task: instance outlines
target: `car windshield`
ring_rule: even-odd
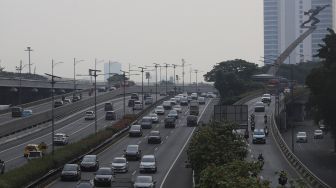
[[[138,147],[134,145],[131,145],[127,147],[127,151],[130,152],[137,152],[138,151]]]
[[[89,112],[91,111],[87,112],[86,111],[86,115],[93,115],[93,112]]]
[[[151,132],[150,132],[149,136],[159,136],[160,135],[159,132],[155,131]]]
[[[172,115],[178,114],[177,113],[177,111],[176,110],[172,110],[168,113]]]
[[[122,158],[115,158],[113,161],[113,163],[126,163],[126,160]]]
[[[315,130],[315,133],[322,133],[322,130]]]
[[[112,170],[108,168],[100,168],[96,173],[96,175],[112,175]]]
[[[142,162],[155,162],[155,159],[152,157],[143,157]]]
[[[77,171],[77,166],[72,164],[66,164],[63,169],[65,171]]]
[[[133,131],[136,130],[140,130],[140,126],[131,126],[131,130]]]
[[[95,162],[95,158],[93,157],[84,157],[83,160],[83,162]]]
[[[152,118],[150,117],[144,117],[142,120],[142,122],[152,122]]]
[[[255,135],[264,135],[264,132],[254,132]]]
[[[56,138],[63,138],[65,136],[63,135],[57,135],[57,134],[53,137]]]
[[[175,105],[174,108],[181,108],[181,106],[179,105]]]
[[[300,132],[299,131],[298,136],[306,136],[306,133],[304,132]]]
[[[136,182],[141,183],[151,183],[152,182],[152,178],[149,176],[139,176],[136,178]]]
[[[35,151],[29,153],[29,157],[41,157],[41,152]]]
[[[163,109],[163,106],[157,106],[156,109],[160,109],[159,110]]]

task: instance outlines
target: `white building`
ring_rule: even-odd
[[[113,73],[116,74],[122,74],[121,72],[122,66],[121,68],[121,63],[117,62],[114,62],[110,61],[112,62],[106,63],[104,65],[104,77],[106,81],[109,78],[109,74]]]

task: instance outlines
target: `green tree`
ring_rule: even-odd
[[[263,181],[259,180],[256,176],[252,176],[252,174],[256,174],[260,173],[260,166],[255,163],[243,161],[236,160],[226,164],[218,166],[212,165],[209,166],[201,172],[199,186],[201,188],[246,188],[246,187],[253,188],[269,188],[269,181]]]
[[[336,104],[336,67],[336,35],[334,31],[330,29],[328,29],[329,32],[323,40],[324,44],[320,46],[317,56],[322,59],[322,66],[318,68],[313,69],[306,79],[306,83],[311,90],[310,101],[315,113],[316,113],[316,117],[323,118],[326,124],[328,124],[330,127],[334,136],[336,135],[336,120],[334,111]],[[334,139],[334,149],[336,152],[336,139]]]

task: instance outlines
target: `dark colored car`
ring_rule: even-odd
[[[94,186],[92,182],[90,181],[92,180],[81,180],[77,183],[76,188],[94,188]]]
[[[144,100],[148,98],[149,97],[151,97],[150,93],[144,93]]]
[[[141,123],[141,127],[144,129],[151,129],[152,127],[153,121],[151,117],[150,116],[146,116],[142,118]]]
[[[78,181],[81,177],[81,172],[80,168],[78,164],[65,164],[61,173],[61,180],[64,181],[69,180]]]
[[[151,131],[148,136],[148,144],[157,144],[161,143],[162,139],[161,138],[160,132],[158,131]]]
[[[54,108],[56,108],[62,106],[63,106],[63,101],[59,100],[60,101],[55,101],[54,104]]]
[[[129,136],[132,137],[141,137],[143,133],[142,134],[142,130],[141,125],[132,125],[129,131]]]
[[[81,170],[86,171],[94,171],[98,170],[99,166],[99,162],[96,155],[85,155],[83,158],[83,159],[80,164],[80,166]]]
[[[128,102],[128,107],[134,107],[134,105],[135,99],[130,99]]]
[[[192,115],[188,115],[187,118],[187,125],[188,127],[197,126],[197,124],[198,116]]]
[[[13,107],[11,108],[12,116],[13,117],[21,117],[22,116],[23,108],[19,107]]]
[[[165,127],[166,128],[175,128],[176,124],[175,126],[176,118],[172,117],[166,117],[164,121]]]
[[[116,115],[115,111],[106,111],[105,116],[105,120],[116,120]]]
[[[80,100],[82,98],[79,96],[74,96],[72,100],[72,102],[76,102]]]
[[[114,110],[113,105],[111,102],[107,102],[106,104],[105,102],[104,110],[107,111],[113,111]]]
[[[140,160],[141,158],[141,150],[139,149],[139,145],[128,145],[126,149],[127,150],[124,150],[125,155],[124,153],[124,155],[127,160]]]
[[[111,186],[113,180],[114,174],[112,168],[106,167],[102,167],[98,169],[98,170],[95,174],[94,180],[94,184],[96,187],[101,186]]]
[[[136,93],[132,93],[131,95],[131,99],[138,100],[139,100],[139,95]]]

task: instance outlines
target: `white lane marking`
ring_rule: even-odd
[[[158,149],[158,147],[157,147],[153,150],[157,151]]]
[[[138,142],[138,144],[139,146],[142,142],[140,139]]]
[[[36,140],[40,139],[47,136],[51,135],[51,133],[49,133],[47,134],[36,138],[23,143],[12,147],[4,150],[0,151],[0,154],[8,151],[12,149],[16,148],[20,146],[25,145],[29,143],[31,143]],[[73,122],[59,129],[55,130],[55,132],[57,132],[67,127],[68,127],[74,123],[75,122]],[[79,119],[75,121],[76,122],[82,120],[82,118]],[[119,100],[123,98],[120,98],[114,100],[118,100],[119,99]],[[114,101],[113,99],[112,101]]]
[[[132,176],[134,176],[136,172],[136,169],[132,174]]]
[[[166,136],[166,139],[168,139],[168,136]]]
[[[183,146],[179,153],[170,167],[168,171],[164,177],[164,178],[160,186],[160,188],[162,188],[170,172],[178,159],[184,150],[189,141],[192,138],[193,134],[194,130],[195,132],[196,127],[194,127],[187,140]],[[205,110],[210,103],[211,103],[212,99],[210,101],[205,107],[199,117],[199,118],[198,122],[203,115],[205,111]]]

